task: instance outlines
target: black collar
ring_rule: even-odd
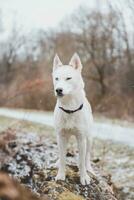
[[[69,110],[62,108],[64,107],[59,107],[60,109],[69,114],[71,114],[80,110],[83,108],[83,104],[81,104],[79,108],[75,110]]]

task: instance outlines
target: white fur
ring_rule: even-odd
[[[70,62],[69,65],[62,65],[62,64],[57,54],[54,59],[53,70],[53,75],[54,91],[58,88],[62,88],[64,97],[57,97],[57,102],[54,113],[54,117],[55,129],[57,134],[57,138],[59,150],[59,168],[58,173],[55,180],[65,180],[65,163],[66,151],[67,143],[71,135],[75,135],[78,143],[79,155],[79,163],[80,177],[80,181],[82,185],[89,184],[90,182],[90,178],[87,171],[93,172],[90,161],[91,136],[92,125],[93,121],[91,107],[85,95],[84,87],[84,83],[81,75],[82,65],[79,56],[75,53]],[[63,107],[64,109],[73,110],[77,109],[83,102],[83,108],[75,113],[71,114],[66,113],[59,108],[59,106]],[[71,80],[65,80],[70,76]],[[55,95],[57,96],[56,91]],[[59,80],[54,80],[57,79]]]

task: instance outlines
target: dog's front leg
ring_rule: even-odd
[[[58,144],[59,152],[59,166],[58,173],[56,177],[56,180],[65,180],[65,165],[66,153],[67,139],[66,137],[61,134],[58,134],[57,140]]]
[[[79,163],[80,177],[80,181],[82,185],[85,185],[90,183],[90,178],[87,173],[86,168],[85,157],[86,159],[86,137],[83,135],[79,135],[77,138],[78,142],[79,156]]]

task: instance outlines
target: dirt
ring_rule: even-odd
[[[76,161],[78,156],[76,151],[75,153],[70,149],[67,155],[67,170],[66,181],[55,181],[55,178],[57,171],[55,167],[55,163],[57,159],[57,145],[54,138],[53,138],[47,134],[41,135],[31,132],[24,132],[20,130],[12,128],[8,128],[7,130],[0,134],[0,140],[4,147],[0,149],[0,170],[6,172],[11,175],[15,178],[22,184],[23,184],[35,193],[41,197],[46,195],[52,200],[89,200],[116,200],[115,194],[114,194],[112,189],[114,186],[111,180],[109,175],[107,176],[101,175],[96,163],[96,159],[92,164],[94,169],[96,173],[96,177],[90,174],[91,180],[91,185],[81,186],[79,178],[79,173],[78,169],[76,165]],[[7,141],[4,144],[3,141]]]

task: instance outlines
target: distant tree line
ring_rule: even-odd
[[[92,10],[85,7],[80,7],[74,14],[62,21],[57,30],[52,30],[46,31],[40,30],[28,37],[20,34],[21,30],[14,28],[8,40],[0,44],[2,49],[0,55],[0,90],[2,95],[0,103],[1,106],[11,106],[51,110],[54,106],[55,100],[53,93],[53,89],[51,76],[52,66],[52,61],[55,54],[57,52],[66,65],[73,53],[77,51],[81,58],[84,67],[83,70],[83,76],[86,83],[86,89],[87,95],[93,106],[94,111],[98,112],[102,112],[106,115],[116,117],[129,117],[134,116],[134,28],[129,31],[123,13],[115,8],[110,4],[108,4],[106,13],[98,9]],[[131,23],[134,24],[134,2],[130,0],[127,4],[129,10],[132,16]]]

